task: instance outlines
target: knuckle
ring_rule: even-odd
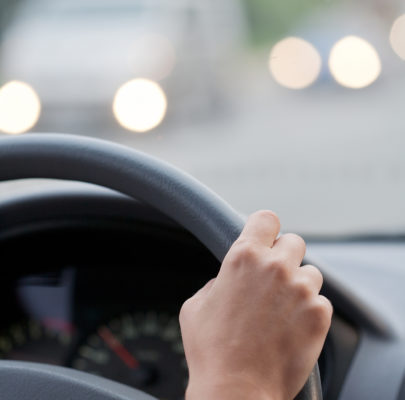
[[[268,264],[268,268],[272,273],[275,279],[280,282],[284,283],[288,281],[290,277],[290,272],[288,268],[287,267],[286,260],[281,257],[277,257],[279,258],[273,260]]]
[[[261,219],[266,219],[270,221],[268,222],[274,223],[279,226],[280,226],[280,221],[278,215],[274,212],[270,210],[259,210],[252,214],[252,216],[258,217]]]
[[[248,241],[243,239],[238,239],[233,245],[229,254],[230,259],[231,263],[235,265],[239,265],[252,262],[256,260],[258,256],[258,251],[254,243]]]
[[[298,298],[302,300],[308,300],[313,296],[313,292],[311,289],[311,288],[308,283],[304,280],[305,281],[300,281],[295,284],[295,291]]]
[[[325,298],[321,296],[317,296],[319,297],[313,301],[310,308],[311,318],[313,322],[313,328],[315,332],[326,333],[330,326],[333,310],[331,303]]]
[[[309,265],[305,265],[301,268],[301,272],[310,277],[309,279],[318,281],[322,286],[323,282],[323,276],[320,270],[316,267],[308,264]]]
[[[321,276],[322,278],[322,274],[320,270],[315,266],[311,264],[307,264],[303,266],[303,268],[309,271],[315,275]]]
[[[294,247],[303,252],[307,251],[306,250],[306,244],[303,238],[300,236],[296,234],[292,233],[287,233],[282,236],[292,244],[294,245]]]
[[[286,269],[288,264],[288,256],[287,254],[279,253],[277,254],[273,254],[271,259],[269,263],[269,267],[276,270],[277,269]]]
[[[316,278],[320,283],[321,287],[323,284],[323,276],[320,270],[314,266],[311,266],[313,271],[313,273]]]

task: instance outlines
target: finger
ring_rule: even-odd
[[[320,291],[323,284],[323,277],[319,269],[312,265],[305,265],[297,270],[297,279],[304,281],[307,287],[314,293],[319,294]]]
[[[201,288],[194,294],[194,297],[205,296],[209,291],[212,287],[214,283],[216,278],[214,278],[210,280]]]
[[[298,268],[301,264],[306,252],[306,246],[304,240],[300,236],[291,233],[287,233],[280,236],[275,242],[273,246],[273,252],[283,256],[281,258],[286,260],[287,266],[296,267]]]
[[[327,315],[328,313],[329,318],[332,318],[333,312],[333,306],[329,299],[326,297],[322,295],[319,295],[318,297],[318,301],[323,304],[326,310],[327,310]]]
[[[254,212],[250,217],[249,217],[243,230],[240,236],[240,239],[246,240],[261,244],[268,247],[272,247],[280,229],[280,224],[279,219],[277,215],[271,211],[265,210]]]
[[[329,299],[322,295],[318,295],[316,299],[315,308],[316,312],[314,314],[318,328],[319,332],[326,336],[327,333],[330,327],[333,314],[333,307]]]

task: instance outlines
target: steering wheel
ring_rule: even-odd
[[[108,141],[65,134],[30,134],[25,136],[0,138],[0,181],[27,178],[45,178],[82,181],[106,187],[142,201],[157,209],[174,220],[194,235],[221,261],[234,241],[240,234],[244,221],[231,207],[215,194],[192,177],[170,165],[145,154]],[[69,397],[90,400],[153,400],[151,396],[129,387],[109,380],[66,368],[25,362],[0,361],[0,389],[2,400],[56,400]],[[316,366],[296,400],[322,400],[318,366]]]

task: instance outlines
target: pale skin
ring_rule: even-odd
[[[184,303],[180,312],[180,323],[190,378],[185,400],[292,400],[302,388],[318,358],[331,323],[332,307],[328,299],[319,294],[323,281],[320,271],[310,264],[300,267],[306,250],[304,239],[294,234],[284,234],[279,237],[280,223],[277,215],[270,211],[259,211],[250,216],[240,236],[231,247],[223,262],[217,277],[209,282],[192,297]]]

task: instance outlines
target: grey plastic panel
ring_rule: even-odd
[[[340,395],[339,400],[380,400],[397,400],[405,370],[405,316],[404,312],[405,296],[405,243],[398,241],[354,241],[350,242],[322,243],[309,243],[308,247],[312,260],[323,260],[320,262],[316,261],[316,265],[320,265],[329,290],[331,282],[335,286],[334,291],[327,294],[345,311],[346,316],[356,323],[361,330],[361,339]]]
[[[402,383],[402,385],[399,392],[397,400],[405,400],[405,371],[404,373]]]
[[[353,361],[348,375],[339,397],[340,400],[396,400],[405,370],[405,343],[402,339],[389,342],[380,339],[365,332],[362,337],[359,347]]]

